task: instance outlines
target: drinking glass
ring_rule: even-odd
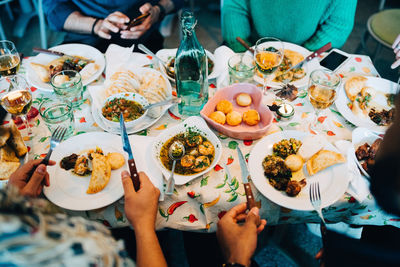
[[[64,137],[64,139],[71,137],[74,133],[74,121],[73,108],[71,103],[58,99],[49,99],[42,102],[39,107],[39,112],[43,120],[48,128],[52,134],[58,126],[66,127],[67,131]]]
[[[57,73],[52,77],[50,82],[52,87],[58,98],[63,101],[70,102],[73,108],[75,108],[80,105],[83,99],[83,88],[81,76],[78,71],[72,70],[65,70]]]
[[[339,86],[341,82],[341,79],[339,75],[329,70],[323,69],[318,69],[311,72],[309,81],[308,94],[310,102],[314,108],[315,112],[315,117],[314,121],[311,125],[311,129],[312,129],[317,133],[319,132],[318,127],[318,118],[321,112],[322,111],[328,108],[333,104],[335,100],[337,95],[336,90]]]
[[[243,82],[251,83],[253,80],[255,66],[254,63],[254,59],[252,56],[242,53],[238,53],[229,58],[228,62],[229,78],[229,84],[240,83],[245,83]]]
[[[0,40],[0,77],[8,77],[16,75],[19,69],[20,65],[20,58],[17,50],[14,44],[10,41],[6,40],[2,40],[1,42]]]
[[[32,103],[32,95],[29,89],[28,83],[23,76],[19,75],[15,75],[11,77],[4,77],[0,78],[0,94],[1,104],[9,113],[13,115],[20,116],[25,125],[28,132],[28,135],[32,135],[32,130],[28,122],[26,115],[29,111],[31,107]]]
[[[267,79],[272,76],[272,74],[276,71],[278,67],[282,62],[284,55],[284,48],[283,44],[279,39],[271,37],[265,37],[260,39],[256,42],[254,56],[254,60],[256,64],[258,71],[262,74],[263,78],[263,92],[265,93],[267,88],[266,87]]]

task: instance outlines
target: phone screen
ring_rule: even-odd
[[[328,69],[333,71],[343,63],[348,57],[344,55],[338,53],[334,51],[333,51],[320,61],[320,65]]]

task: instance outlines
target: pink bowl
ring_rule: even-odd
[[[262,91],[254,85],[246,83],[238,83],[218,90],[214,96],[208,101],[200,112],[201,116],[205,119],[208,124],[221,133],[233,138],[244,140],[252,140],[261,138],[266,134],[273,120],[273,115],[269,108],[262,104]],[[234,110],[240,112],[241,114],[250,109],[256,109],[260,115],[260,122],[256,125],[250,126],[243,122],[237,126],[231,126],[227,124],[222,125],[210,119],[208,116],[216,110],[216,106],[218,102],[225,99],[233,103]],[[236,104],[236,96],[241,93],[248,93],[252,99],[252,104],[247,107],[242,107]]]

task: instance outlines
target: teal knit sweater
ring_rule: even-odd
[[[310,50],[316,50],[331,41],[333,47],[341,48],[351,32],[353,26],[357,0],[223,0],[222,13],[222,33],[224,41],[236,52],[241,52],[245,49],[234,39],[239,36],[253,46],[260,37],[274,37],[284,41],[298,44],[303,46]]]

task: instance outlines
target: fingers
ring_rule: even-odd
[[[237,215],[235,219],[236,219],[237,222],[240,222],[245,221],[245,220],[247,216],[247,214],[243,213],[238,215]]]
[[[253,225],[257,227],[261,224],[259,213],[259,209],[256,207],[255,207],[251,209],[247,215],[245,225]]]
[[[44,185],[48,187],[49,185],[50,187],[50,180],[49,175],[46,171],[44,182]]]
[[[400,33],[395,40],[392,45],[392,48],[395,49],[400,43]],[[400,48],[397,48],[398,51]]]
[[[52,160],[49,160],[48,165],[52,166],[56,164],[56,162]]]
[[[25,164],[21,166],[21,171],[24,171],[22,172],[27,173],[35,167],[39,165],[42,161],[42,159],[37,159],[35,160],[31,160],[29,161]]]
[[[119,32],[120,29],[115,25],[106,19],[106,20],[103,21],[102,27],[103,27],[115,33]]]
[[[129,172],[125,171],[124,170],[121,174],[122,181],[125,195],[125,197],[136,194],[135,189],[134,191],[133,183],[130,176]]]
[[[391,66],[392,69],[394,69],[400,66],[400,59],[398,59],[398,60],[394,62]]]
[[[149,13],[152,8],[152,5],[150,3],[146,3],[140,7],[139,10],[142,14]]]
[[[118,11],[116,11],[107,17],[106,19],[112,22],[119,24],[124,24],[129,22],[130,21],[129,17],[122,13]]]
[[[264,219],[262,219],[260,224],[257,229],[257,234],[261,233],[264,229],[267,223],[268,222]]]
[[[244,213],[246,211],[247,207],[247,203],[245,202],[246,203],[242,203],[230,209],[224,216],[224,217],[227,216],[234,219],[240,214]]]
[[[98,36],[104,39],[111,39],[111,35],[107,33],[102,30],[99,30],[98,32]]]
[[[47,167],[43,164],[40,164],[36,169],[32,175],[29,181],[24,189],[28,192],[35,193],[36,193],[47,173],[46,168]]]

